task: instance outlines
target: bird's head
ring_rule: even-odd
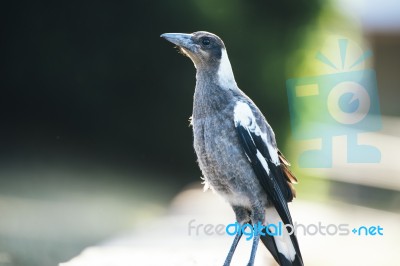
[[[219,37],[214,34],[207,32],[203,31],[199,31],[191,34],[179,33],[167,33],[160,35],[165,39],[178,46],[182,53],[188,56],[194,63],[196,67],[199,67],[209,65],[216,65],[221,60],[222,54],[222,50],[225,50],[225,46],[223,42]]]
[[[204,31],[199,31],[190,34],[180,33],[166,33],[161,35],[161,37],[178,46],[181,52],[189,57],[193,62],[198,71],[201,70],[207,70],[208,73],[216,73],[221,86],[236,86],[230,62],[228,58],[225,46],[222,40],[217,35]]]

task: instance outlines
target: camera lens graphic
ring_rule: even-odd
[[[368,93],[364,87],[357,83],[348,81],[346,82],[342,82],[333,87],[328,96],[327,104],[330,115],[337,121],[342,124],[350,125],[351,124],[355,124],[363,120],[368,113],[371,104],[370,97]]]

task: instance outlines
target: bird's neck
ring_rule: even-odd
[[[215,85],[220,87],[224,89],[236,89],[237,87],[230,61],[228,57],[227,52],[224,47],[221,51],[221,57],[219,60],[212,63],[208,63],[200,62],[195,64],[197,71],[196,76],[197,82],[205,82],[208,84],[212,83]]]
[[[221,85],[215,72],[203,71],[198,71],[196,76],[197,80],[196,83],[196,87],[194,96],[193,111],[193,118],[196,119],[201,118],[207,116],[213,115],[220,112],[226,108],[233,101],[231,101],[235,94],[238,89],[235,82],[233,86],[225,86]]]
[[[194,98],[193,117],[197,118],[213,114],[225,109],[229,105],[234,94],[239,91],[239,89],[235,81],[231,65],[225,49],[222,50],[221,58],[218,64],[211,67],[210,66],[204,67],[201,66],[197,67],[196,80],[196,86]]]

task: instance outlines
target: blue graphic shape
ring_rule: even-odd
[[[358,65],[367,59],[367,58],[372,57],[372,51],[369,50],[369,51],[364,52],[353,64],[349,67],[350,69]]]
[[[349,93],[342,94],[342,95],[339,99],[339,103],[340,109],[347,113],[353,113],[358,110],[358,109],[360,105],[360,100],[354,97],[356,96],[353,93],[349,92]]]
[[[302,140],[321,139],[321,149],[305,151],[299,158],[299,166],[307,168],[325,168],[332,167],[332,137],[346,135],[347,137],[347,162],[352,163],[376,163],[380,162],[381,156],[380,151],[375,147],[368,145],[359,145],[357,141],[357,134],[364,132],[371,132],[380,130],[382,126],[375,72],[369,68],[367,70],[344,72],[333,74],[293,79],[286,80],[293,137],[298,140]],[[329,111],[328,102],[328,97],[333,88],[343,82],[353,82],[360,85],[366,93],[369,98],[369,107],[365,115],[362,119],[350,124],[343,124],[336,120]],[[351,92],[345,92],[339,97],[339,101],[331,104],[337,104],[342,112],[352,115],[357,115],[361,104],[364,98]]]
[[[336,70],[338,69],[327,57],[320,52],[319,51],[316,55],[316,59],[329,66],[335,69]]]
[[[344,69],[345,65],[347,50],[348,40],[346,39],[339,39],[338,41],[340,53],[342,66],[342,69]]]

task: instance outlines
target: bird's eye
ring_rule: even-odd
[[[202,44],[207,46],[208,45],[210,44],[210,39],[206,37],[202,39]]]

